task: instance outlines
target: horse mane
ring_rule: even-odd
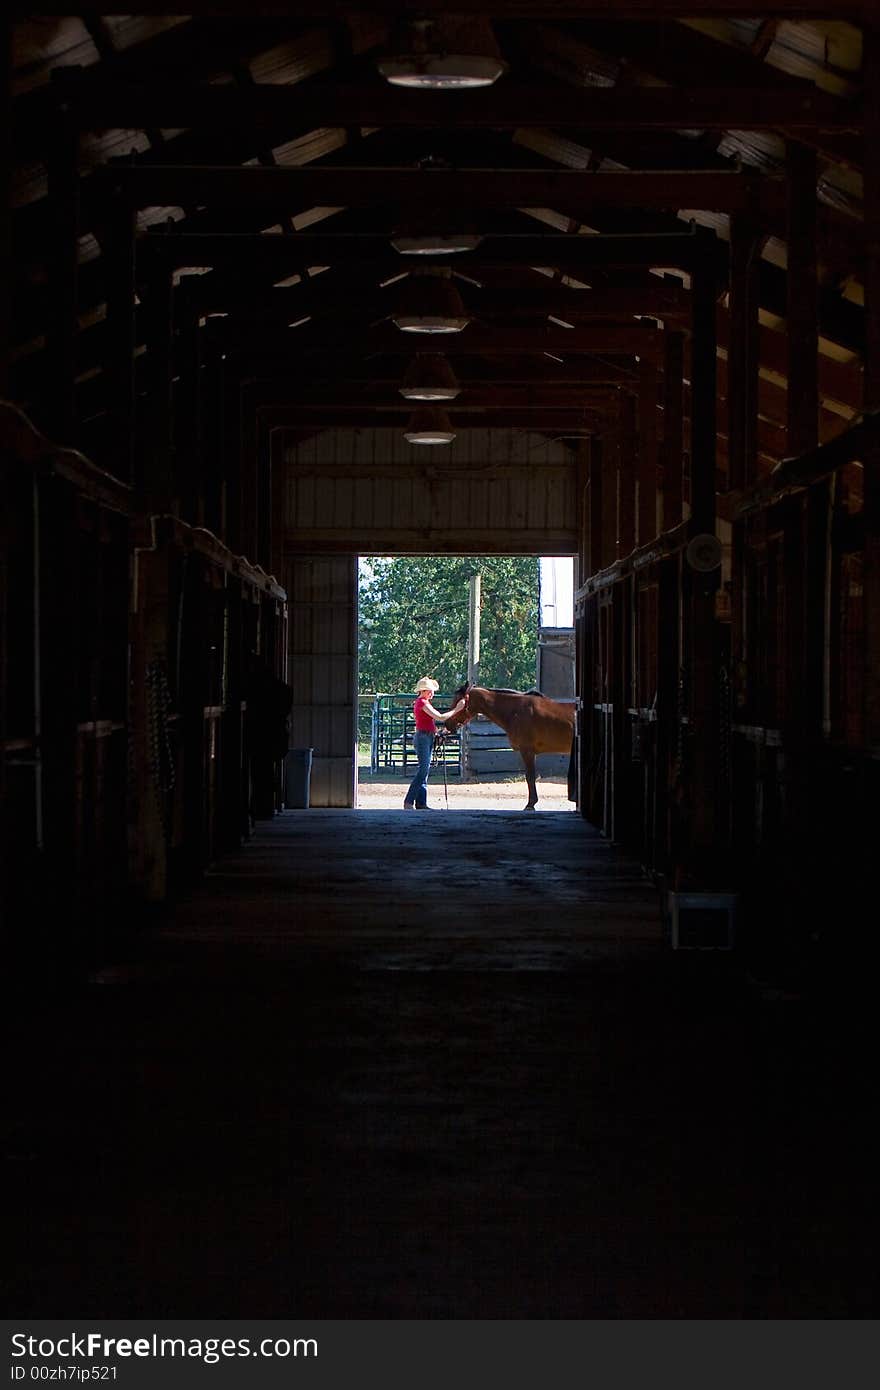
[[[504,687],[495,687],[491,689],[497,693],[508,693],[543,696],[543,692],[536,688],[532,688],[524,692],[516,690],[512,688]]]
[[[492,693],[507,693],[519,695],[539,696],[544,698],[543,693],[539,688],[532,688],[526,691],[521,691],[508,687],[483,687]],[[454,693],[454,697],[460,697],[465,691],[474,687],[464,683]]]

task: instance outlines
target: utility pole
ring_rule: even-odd
[[[477,684],[479,676],[480,654],[480,617],[481,595],[481,574],[476,574],[470,577],[469,587],[467,678],[469,684]]]
[[[480,659],[480,618],[481,596],[481,574],[474,574],[469,581],[467,676],[468,684],[478,684]],[[468,726],[465,725],[460,736],[462,740],[462,780],[470,780]]]

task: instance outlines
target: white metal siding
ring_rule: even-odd
[[[332,557],[295,556],[288,561],[285,580],[289,599],[289,680],[292,687],[291,747],[314,748],[310,800],[314,807],[351,807],[354,803],[356,756],[356,556]]]
[[[559,441],[513,431],[468,431],[448,447],[430,451],[406,444],[400,431],[339,431],[328,431],[286,449],[285,525],[288,551],[382,553],[516,553],[571,554],[577,547],[576,465],[574,452]]]

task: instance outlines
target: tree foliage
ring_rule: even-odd
[[[538,634],[539,566],[536,557],[369,557],[361,564],[359,619],[359,688],[362,693],[410,692],[421,675],[432,675],[439,683],[441,692],[449,694],[467,678],[467,657],[469,580],[473,574],[481,574],[481,645],[479,679],[481,684],[526,689],[534,685]]]

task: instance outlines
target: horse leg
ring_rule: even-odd
[[[527,751],[519,749],[524,766],[529,793],[529,799],[525,811],[534,811],[538,800],[536,784],[535,755],[533,751]]]

